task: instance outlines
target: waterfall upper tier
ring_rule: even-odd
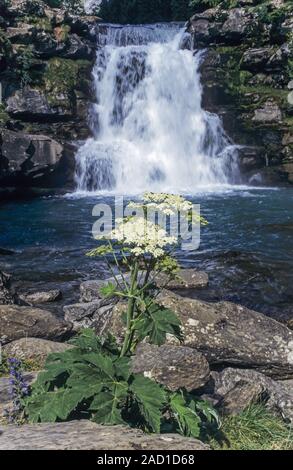
[[[101,25],[97,26],[97,59],[93,72],[93,76],[96,93],[96,102],[91,109],[91,125],[94,137],[89,139],[79,150],[77,156],[77,181],[78,191],[113,191],[121,194],[140,193],[146,190],[162,191],[195,192],[198,188],[233,183],[238,179],[237,151],[224,132],[221,121],[217,115],[209,113],[201,108],[202,90],[199,72],[203,51],[195,53],[187,48],[189,38],[179,23],[137,26]]]

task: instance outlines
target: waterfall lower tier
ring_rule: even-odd
[[[146,190],[194,193],[199,189],[234,183],[238,179],[237,150],[225,134],[219,116],[204,111],[201,106],[202,92],[199,70],[202,52],[194,53],[190,50],[182,47],[189,39],[177,24],[139,27],[108,27],[105,32],[102,25],[98,32],[99,44],[96,64],[93,72],[96,94],[96,103],[91,111],[91,123],[94,137],[89,139],[79,150],[76,157],[77,163],[77,191],[82,192],[110,191],[121,194],[138,194]]]

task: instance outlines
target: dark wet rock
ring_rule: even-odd
[[[170,345],[157,346],[148,344],[142,344],[138,346],[132,365],[133,372],[137,373],[141,373],[148,377],[165,386],[172,391],[176,391],[180,387],[184,388],[188,391],[192,391],[202,387],[206,384],[210,376],[210,371],[208,363],[202,354],[190,348]]]
[[[61,343],[38,338],[32,338],[28,337],[19,339],[8,344],[3,347],[3,353],[8,357],[13,357],[22,360],[36,360],[40,362],[44,362],[49,354],[54,353],[61,353],[73,347],[65,343]]]
[[[225,406],[229,409],[234,412],[240,404],[240,398],[243,405],[248,404],[253,397],[255,402],[255,400],[261,399],[268,409],[280,414],[288,422],[293,423],[293,393],[292,380],[276,381],[254,370],[228,368],[220,372],[211,372],[212,378],[210,385],[209,393],[213,398],[217,400],[219,405]],[[238,411],[242,411],[244,406],[239,406]]]
[[[264,149],[260,147],[247,146],[241,147],[238,151],[239,165],[242,172],[244,173],[259,169],[263,167],[266,163],[264,156]]]
[[[229,302],[209,303],[197,300],[183,298],[165,290],[160,295],[158,299],[161,304],[177,313],[182,322],[184,337],[184,345],[196,349],[204,354],[210,364],[215,365],[232,365],[256,369],[271,377],[286,378],[293,377],[293,332],[283,325],[259,313]]]
[[[277,48],[270,46],[271,47],[255,48],[251,48],[246,51],[243,56],[241,62],[241,69],[247,70],[252,72],[256,72],[261,71],[270,72],[282,69],[285,57],[287,57],[287,50],[285,47],[281,48]]]
[[[190,20],[188,25],[189,31],[193,34],[195,44],[208,45],[212,43],[226,43],[236,45],[240,43],[245,38],[249,38],[257,28],[257,22],[254,14],[246,11],[245,8],[235,8],[228,10],[222,10],[219,6],[194,15]]]
[[[28,86],[15,92],[7,101],[7,113],[12,117],[30,121],[46,119],[47,120],[63,120],[73,116],[73,111],[72,107],[69,107],[63,103],[70,99],[66,94],[66,92],[54,95],[54,106],[49,102],[48,97],[44,92],[38,89],[29,87]]]
[[[62,34],[62,29],[55,28],[55,35],[42,32],[37,33],[35,41],[35,50],[38,57],[42,59],[49,59],[55,57],[60,57],[65,59],[86,60],[93,60],[95,56],[95,51],[93,45],[90,41],[81,38],[76,34],[69,34],[64,37],[59,38],[57,34]]]
[[[202,450],[210,450],[209,446],[195,439],[183,437],[178,434],[163,434],[159,435],[151,434],[146,434],[139,430],[128,427],[120,426],[108,426],[98,425],[92,422],[83,420],[64,423],[17,426],[12,425],[0,427],[0,449],[7,450],[116,450],[167,450],[171,451],[178,450],[189,450],[193,451]]]
[[[5,249],[0,247],[0,256],[11,256],[16,254],[13,250]]]
[[[11,305],[16,303],[16,295],[11,291],[11,287],[10,283],[11,277],[10,275],[0,271],[0,305]]]
[[[78,330],[82,328],[91,328],[95,329],[97,333],[101,335],[107,326],[108,322],[112,315],[112,311],[115,304],[115,300],[111,299],[101,299],[86,303],[81,303],[70,305],[64,307],[65,320],[70,322],[74,325],[74,329]]]
[[[62,292],[59,290],[51,290],[49,291],[39,292],[24,294],[25,295],[20,295],[20,298],[27,303],[32,305],[36,304],[49,303],[58,301],[62,299]]]
[[[33,337],[51,340],[58,340],[63,338],[71,332],[73,324],[56,318],[51,312],[32,307],[11,305],[0,305],[0,341],[2,345],[6,344],[19,339],[27,337]]]
[[[65,186],[74,180],[75,162],[74,158],[76,147],[68,144],[63,145],[49,136],[38,134],[29,134],[21,132],[13,132],[5,129],[2,133],[0,144],[0,184],[3,186],[35,186],[43,184],[46,186]],[[17,152],[14,151],[17,147]]]
[[[66,24],[70,25],[72,32],[77,34],[80,36],[92,41],[96,44],[96,39],[94,30],[96,26],[101,20],[98,16],[80,16],[74,15],[68,12],[65,19]]]

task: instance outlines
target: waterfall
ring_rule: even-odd
[[[203,52],[195,53],[186,47],[190,39],[178,24],[162,24],[158,25],[136,26],[99,25],[97,32],[97,58],[93,73],[96,95],[96,102],[91,111],[91,124],[93,135],[80,148],[76,157],[77,168],[76,172],[77,192],[95,192],[104,191],[122,194],[138,194],[146,190],[179,192],[192,194],[202,188],[206,189],[234,183],[238,175],[237,160],[237,149],[229,140],[224,131],[219,117],[201,109],[202,89],[199,70]]]

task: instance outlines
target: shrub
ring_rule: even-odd
[[[109,297],[119,297],[127,301],[127,308],[123,315],[125,326],[123,344],[119,346],[114,337],[98,338],[92,330],[84,330],[78,338],[73,340],[74,348],[59,354],[50,355],[46,363],[45,372],[41,373],[32,388],[32,394],[26,402],[26,411],[31,422],[67,420],[76,417],[86,417],[98,423],[111,425],[124,423],[157,433],[166,429],[172,429],[188,436],[199,437],[208,423],[217,420],[217,415],[209,404],[196,398],[179,387],[175,393],[145,377],[131,372],[131,357],[135,352],[137,345],[144,340],[157,345],[164,344],[167,333],[181,340],[180,321],[172,311],[162,307],[156,303],[157,290],[154,282],[156,277],[163,272],[166,277],[166,284],[178,274],[178,265],[175,259],[170,256],[170,249],[176,245],[177,239],[167,235],[166,231],[143,217],[149,210],[169,214],[176,210],[184,214],[187,220],[197,217],[199,221],[205,222],[192,212],[192,204],[180,197],[163,194],[158,195],[150,193],[145,195],[143,204],[132,203],[128,206],[141,216],[131,216],[120,220],[116,229],[101,239],[102,244],[87,254],[91,256],[104,256],[115,279],[115,283],[109,283],[101,289],[100,294]],[[120,277],[113,271],[112,260],[115,264]]]

